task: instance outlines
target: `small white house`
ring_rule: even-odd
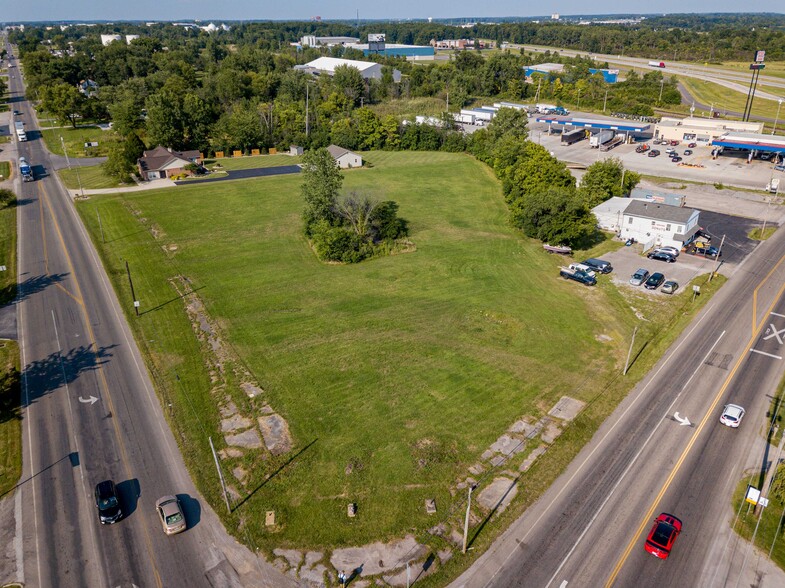
[[[684,207],[679,207],[636,199],[632,199],[623,212],[622,228],[620,236],[623,240],[632,238],[643,244],[644,250],[659,246],[672,246],[680,249],[694,239],[695,235],[700,228],[698,224],[699,218],[699,211]]]
[[[361,156],[344,148],[335,145],[331,145],[326,148],[336,161],[339,167],[343,169],[350,168],[362,167],[363,161]]]
[[[600,229],[606,231],[611,231],[618,235],[621,233],[622,223],[624,212],[631,201],[629,198],[619,197],[612,197],[591,209],[597,220],[597,224]]]

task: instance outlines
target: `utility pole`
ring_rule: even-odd
[[[468,492],[468,496],[467,507],[465,518],[463,540],[462,553],[465,554],[467,549],[467,543],[469,522],[471,503],[472,492],[476,488],[476,484],[474,484],[469,486]]]
[[[634,344],[635,339],[638,328],[639,327],[635,326],[632,336],[632,338],[628,352],[624,370],[622,375],[626,375],[628,370],[630,360],[632,351]]]
[[[608,93],[608,89],[606,89],[604,100],[603,109],[603,114],[606,110],[607,99]]]
[[[722,249],[726,235],[723,235],[723,237],[721,241],[720,246],[717,252],[716,258],[716,262],[715,267],[712,273],[712,277],[716,273],[718,269],[720,264],[720,260]]]
[[[229,514],[231,514],[231,507],[229,501],[225,483],[221,468],[218,459],[211,437],[208,437],[211,449],[215,462],[221,484],[224,498]]]
[[[133,303],[137,318],[139,315],[139,302],[136,298],[135,294],[128,261],[126,259],[126,268],[130,286],[133,302]]]
[[[309,135],[309,85],[306,81],[306,112],[305,129],[306,137],[310,136]]]
[[[662,101],[662,96],[664,84],[664,79],[665,78],[661,79],[661,87],[659,95],[658,102],[661,103]]]

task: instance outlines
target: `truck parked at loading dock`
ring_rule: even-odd
[[[563,144],[570,145],[584,139],[587,132],[583,129],[575,129],[575,130],[563,132],[561,138],[561,143]]]
[[[15,130],[17,137],[18,141],[27,141],[27,138],[24,126],[24,122],[18,120],[15,124]]]
[[[19,162],[19,166],[20,174],[24,182],[34,181],[34,176],[32,168],[29,164],[24,157],[20,157]]]

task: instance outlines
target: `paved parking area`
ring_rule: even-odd
[[[661,271],[665,276],[666,280],[676,280],[680,286],[676,296],[692,289],[688,284],[697,276],[711,272],[717,262],[705,258],[688,255],[682,252],[675,263],[650,260],[641,253],[640,244],[629,247],[624,247],[617,251],[602,256],[602,258],[612,263],[614,271],[606,276],[611,279],[622,288],[626,287],[659,296],[669,296],[658,289],[654,291],[647,291],[641,286],[633,286],[629,284],[630,277],[637,269],[642,268],[648,270],[650,274]]]

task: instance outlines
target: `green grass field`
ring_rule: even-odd
[[[222,449],[217,398],[210,395],[210,376],[182,303],[169,281],[186,276],[230,345],[266,392],[253,400],[233,391],[237,405],[258,412],[265,401],[286,418],[296,444],[291,454],[265,460],[246,457],[223,460],[224,473],[240,465],[252,473],[244,487],[228,476],[240,494],[234,514],[224,519],[243,541],[266,550],[285,545],[314,548],[332,545],[357,545],[423,530],[450,516],[461,499],[450,493],[483,451],[519,417],[542,417],[564,394],[586,401],[589,407],[549,451],[547,464],[527,472],[525,495],[504,516],[491,522],[476,543],[477,550],[551,482],[710,295],[713,287],[705,288],[694,308],[686,295],[655,301],[642,294],[628,301],[607,280],[593,290],[559,279],[557,266],[565,260],[553,257],[509,227],[499,183],[484,165],[463,154],[374,152],[365,154],[374,167],[345,173],[344,188],[399,202],[401,216],[409,221],[416,251],[350,266],[318,263],[302,235],[300,178],[283,176],[94,198],[76,205],[103,258],[163,400],[190,469],[202,491],[215,506],[221,501],[206,439],[210,434]],[[639,331],[635,346],[645,350],[625,380],[618,378],[636,320],[631,305],[651,319]],[[129,261],[142,316],[134,318],[124,263]],[[422,506],[426,498],[436,498],[440,519],[429,517]],[[274,509],[278,526],[271,532],[263,527],[264,513]],[[358,502],[358,517],[346,518],[346,504]],[[101,242],[96,216],[100,212],[106,243]],[[616,245],[604,242],[595,251],[607,251]]]
[[[65,185],[68,189],[77,190],[80,188],[80,182],[83,189],[102,189],[113,188],[123,185],[114,178],[107,176],[100,165],[81,167],[73,164],[71,169],[62,169],[57,172]]]
[[[737,112],[743,112],[746,100],[746,94],[734,91],[715,83],[684,77],[679,78],[687,89],[689,93],[702,103],[708,105],[714,104],[715,111],[731,110]],[[756,96],[753,102],[752,117],[761,116],[775,118],[777,112],[778,104],[775,100],[769,100]],[[785,117],[785,112],[781,108],[780,115]]]
[[[17,484],[21,474],[22,464],[19,365],[19,348],[15,341],[0,340],[0,498],[10,491]],[[16,297],[16,207],[13,205],[0,208],[0,254],[8,270],[0,273],[0,305],[9,304]]]
[[[69,158],[98,157],[107,155],[111,144],[118,141],[117,137],[110,131],[104,131],[96,126],[74,128],[70,127],[48,128],[42,128],[41,133],[48,149],[53,153],[59,155],[64,155],[61,138],[65,144]],[[86,149],[84,145],[88,142],[97,142],[99,147]]]
[[[10,177],[11,169],[10,162],[4,161],[0,161],[0,178],[6,179]]]

